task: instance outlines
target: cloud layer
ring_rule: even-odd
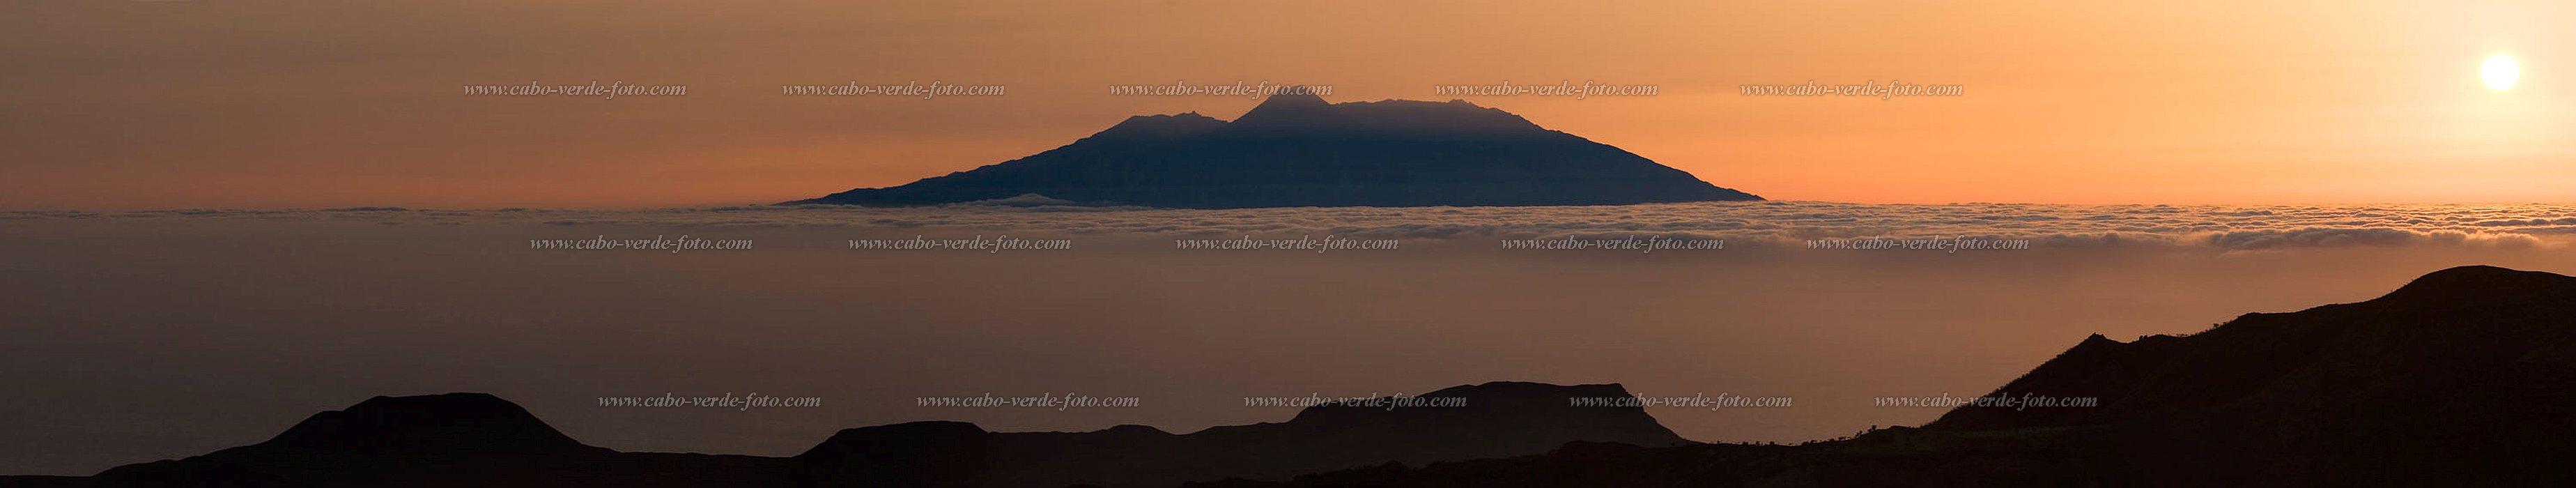
[[[1808,239],[1967,237],[2031,240],[2039,248],[2140,246],[2213,248],[2226,250],[2415,245],[2522,247],[2558,245],[2576,237],[2576,205],[2505,205],[2193,206],[2141,205],[2092,206],[2021,204],[1876,205],[1815,202],[1745,202],[1566,207],[1299,208],[1195,210],[1068,206],[1029,201],[1003,205],[955,205],[923,208],[771,207],[767,206],[617,210],[482,209],[450,210],[367,207],[306,210],[166,210],[131,212],[34,211],[0,212],[0,219],[305,219],[372,220],[390,224],[515,225],[807,226],[906,229],[959,228],[1073,234],[1237,235],[1306,232],[1357,238],[1468,239],[1630,235],[1725,239],[1753,244],[1797,245]]]

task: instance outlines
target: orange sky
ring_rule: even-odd
[[[1658,85],[1653,97],[1472,97],[1548,126],[1621,147],[1720,184],[1777,199],[1882,202],[2247,203],[2576,201],[2576,67],[2576,6],[2561,2],[2170,2],[2108,6],[2079,2],[1985,2],[1963,7],[1900,2],[1602,4],[1554,1],[1029,1],[424,1],[234,0],[162,1],[16,0],[0,7],[0,208],[652,206],[769,202],[943,174],[1056,147],[1135,114],[1197,111],[1228,119],[1257,103],[1249,98],[1108,96],[1107,85],[1257,82],[1333,84],[1332,100],[1433,99],[1432,84],[1585,82]],[[1742,97],[1739,84],[1889,82],[1965,85],[1965,96],[1940,98]],[[687,84],[685,97],[463,97],[462,85],[530,82]],[[931,82],[1007,85],[1005,97],[787,97],[781,84]],[[2479,84],[2478,62],[2498,52],[2521,61],[2521,83],[2501,92]]]

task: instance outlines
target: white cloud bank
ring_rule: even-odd
[[[2559,245],[2576,237],[2576,205],[2502,204],[2287,206],[2046,205],[2026,204],[1875,205],[1815,202],[1737,202],[1614,206],[1538,207],[1287,208],[1198,210],[1066,206],[1039,199],[1015,199],[982,204],[911,208],[867,208],[831,206],[686,208],[606,211],[529,209],[457,210],[368,207],[309,210],[169,210],[130,212],[34,211],[0,212],[0,219],[365,219],[392,223],[725,226],[810,226],[880,228],[975,228],[1085,234],[1239,235],[1313,231],[1357,238],[1468,239],[1622,235],[1654,235],[1792,245],[1811,239],[1959,236],[2031,240],[2035,247],[2202,247],[2228,250],[2413,245],[2522,247]]]

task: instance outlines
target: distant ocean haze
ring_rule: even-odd
[[[1685,438],[1707,441],[1800,441],[1932,420],[1941,410],[1873,407],[1872,397],[1982,395],[2094,332],[2117,338],[2198,331],[2247,311],[2282,311],[2369,298],[2426,271],[2470,263],[2570,273],[2576,262],[2559,244],[2565,206],[2248,207],[1884,206],[1789,202],[1605,207],[1185,210],[1018,207],[599,211],[364,209],[256,212],[10,213],[0,235],[13,251],[0,257],[0,383],[22,393],[1,408],[0,474],[73,474],[257,442],[312,413],[371,396],[482,390],[515,400],[576,438],[614,449],[788,455],[836,429],[917,420],[968,420],[998,431],[1085,430],[1140,423],[1174,432],[1286,418],[1294,409],[1244,408],[1243,397],[1391,395],[1494,380],[1624,384],[1639,395],[1795,397],[1794,408],[1647,409]],[[2029,250],[1806,250],[1805,238],[1944,236],[2030,238]],[[821,407],[736,410],[598,407],[598,397],[744,396],[820,397]],[[1566,237],[1654,236],[1727,239],[1725,249],[1502,249],[1501,239]],[[922,408],[916,398],[994,395],[1138,397],[1137,408]],[[1326,236],[1400,240],[1398,249],[1275,250],[1179,249],[1180,239],[1322,239]],[[855,239],[997,239],[1070,240],[1055,250],[850,249]],[[752,249],[535,249],[530,240],[679,240],[683,238],[754,242]]]

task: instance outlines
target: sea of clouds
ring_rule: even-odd
[[[617,225],[815,227],[910,229],[992,229],[1069,234],[1134,234],[1220,236],[1306,232],[1357,238],[1438,239],[1633,236],[1728,239],[1731,243],[1795,245],[1817,239],[1960,237],[2031,240],[2034,248],[2149,246],[2248,250],[2327,247],[2440,245],[2444,246],[2555,247],[2576,239],[2576,205],[2522,204],[2323,205],[2225,205],[1863,204],[1781,201],[1549,207],[1334,207],[1207,210],[1077,206],[1038,197],[908,209],[822,206],[739,206],[624,210],[494,209],[455,210],[382,207],[272,210],[0,211],[0,219],[220,220],[241,219],[370,221],[387,224],[458,225]]]

